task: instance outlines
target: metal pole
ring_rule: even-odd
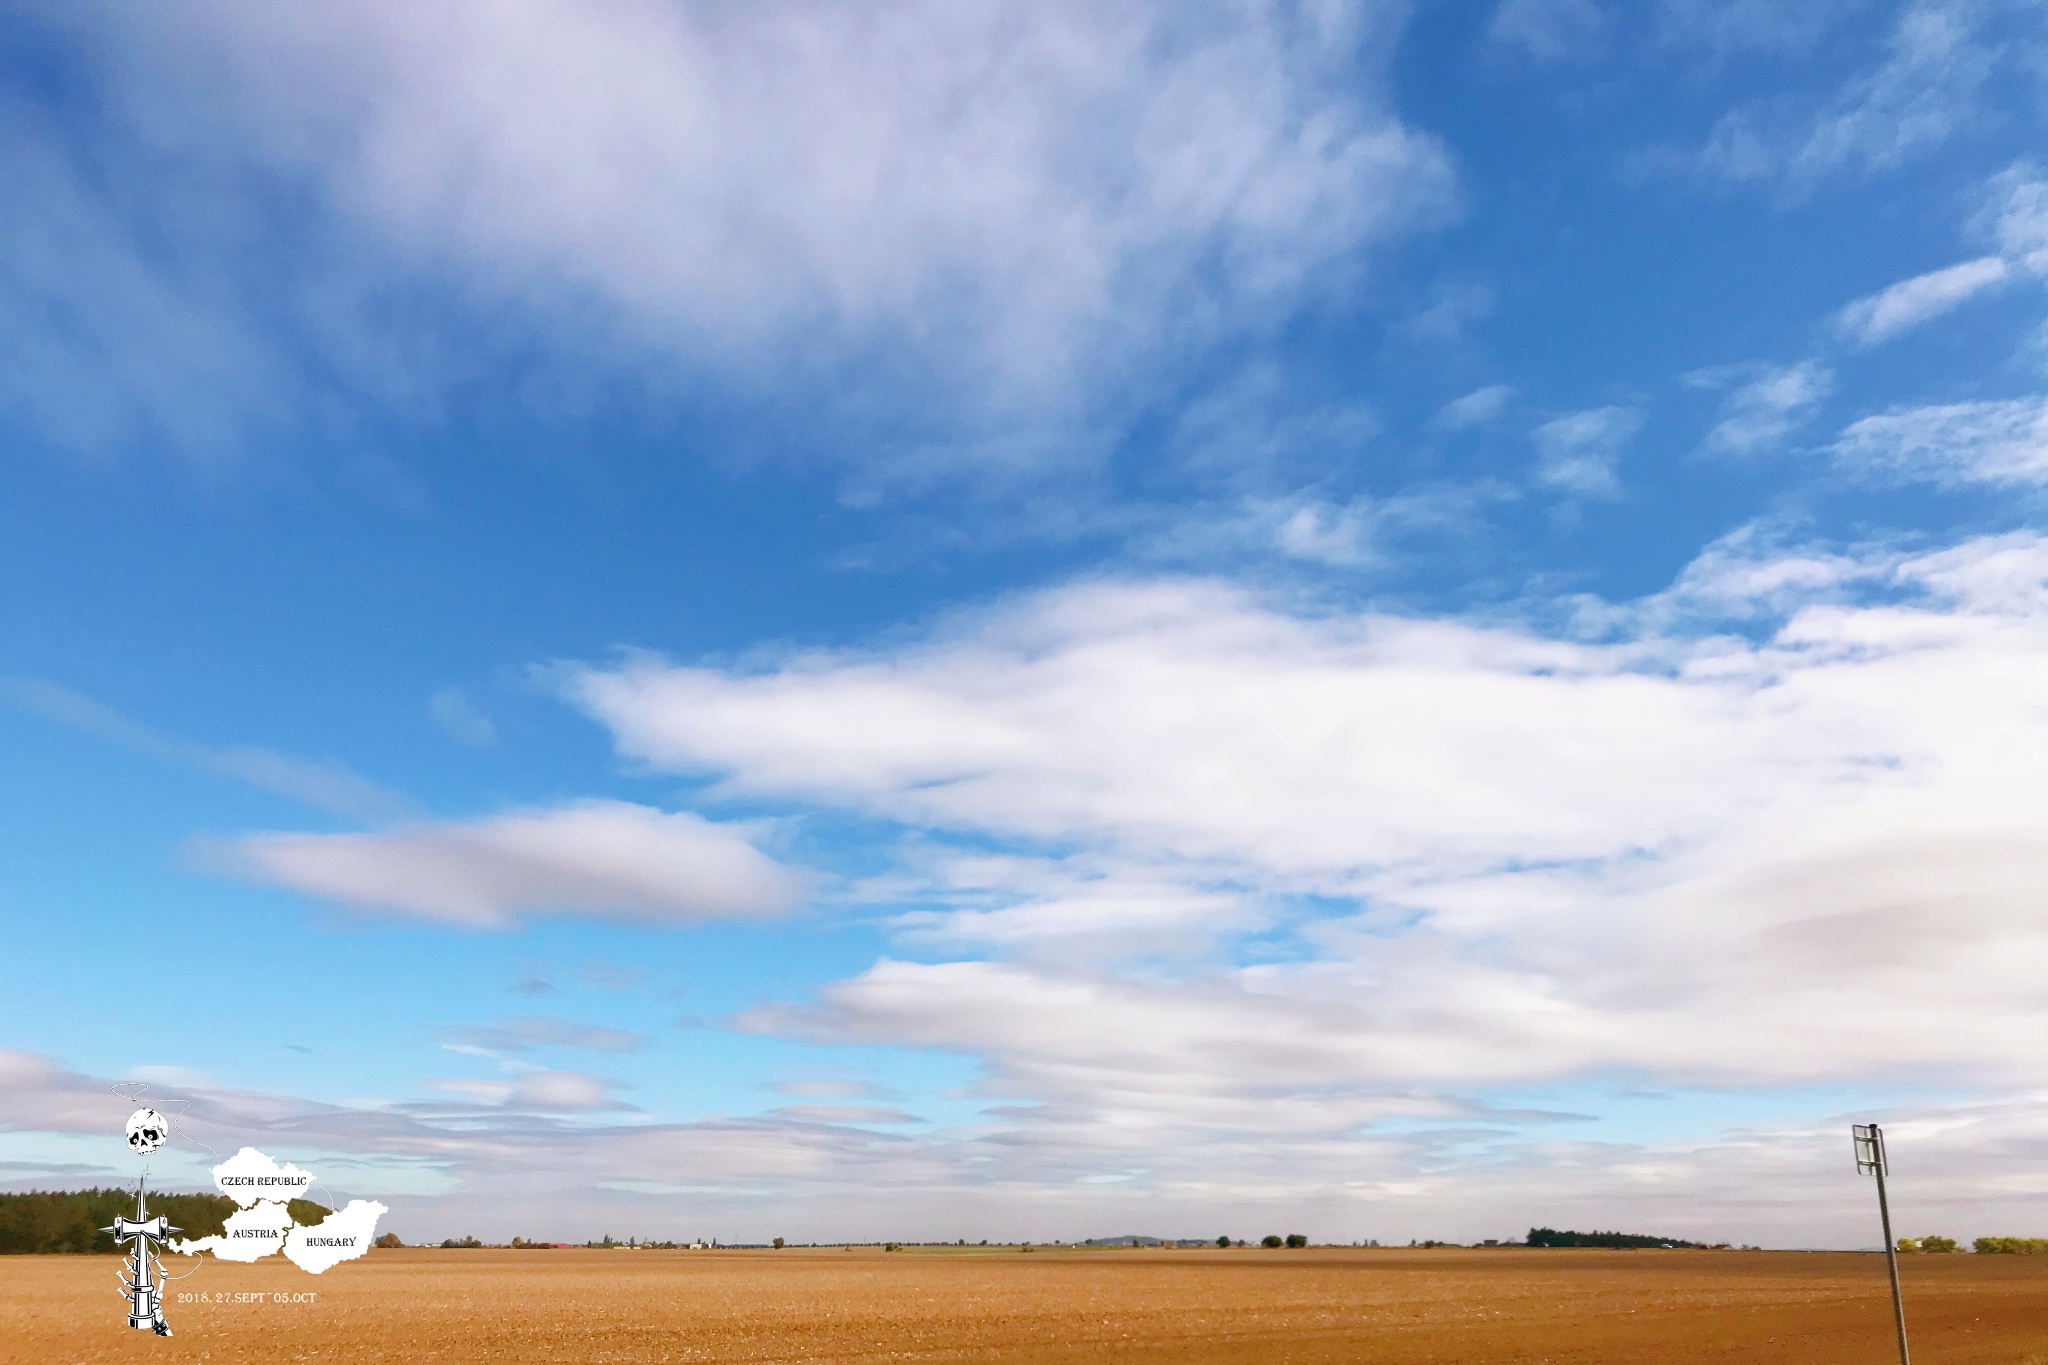
[[[1899,1354],[1901,1365],[1910,1365],[1910,1360],[1897,1258],[1897,1250],[1890,1224],[1886,1191],[1884,1166],[1881,1161],[1876,1172],[1877,1187],[1894,1310]]]
[[[1868,1170],[1875,1175],[1895,1319],[1900,1365],[1911,1365],[1897,1260],[1897,1245],[1892,1233],[1886,1188],[1887,1160],[1881,1128],[1875,1124],[1858,1126],[1855,1134],[1859,1167]]]

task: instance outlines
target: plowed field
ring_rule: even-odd
[[[418,1250],[380,1251],[314,1278],[285,1263],[210,1264],[167,1296],[171,1341],[127,1329],[110,1256],[0,1257],[0,1360],[52,1365],[97,1361],[346,1362],[1011,1362],[1032,1365],[1087,1361],[1349,1365],[1744,1362],[1879,1365],[1895,1357],[1884,1265],[1877,1255],[1696,1252],[1303,1250],[1018,1252],[816,1251],[740,1252]],[[2048,1258],[1950,1256],[1912,1257],[1904,1264],[1915,1359],[1922,1365],[2048,1365]]]

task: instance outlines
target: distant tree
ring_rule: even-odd
[[[1285,1239],[1279,1235],[1273,1235],[1269,1234],[1261,1239],[1261,1246],[1268,1248],[1278,1248],[1285,1245]]]
[[[134,1216],[137,1193],[132,1188],[92,1189],[69,1192],[45,1191],[0,1194],[0,1253],[113,1253],[119,1250],[109,1234],[99,1231],[120,1216]],[[217,1194],[149,1194],[147,1203],[150,1215],[162,1214],[188,1238],[197,1239],[223,1233],[226,1218],[236,1210],[235,1201]],[[287,1209],[296,1223],[311,1224],[325,1218],[331,1210],[310,1201],[292,1200]]]
[[[1919,1239],[1907,1238],[1898,1239],[1897,1250],[1902,1253],[1931,1253],[1940,1254],[1956,1252],[1959,1248],[1956,1240],[1944,1237],[1931,1235]]]
[[[1532,1247],[1593,1247],[1622,1249],[1675,1248],[1699,1249],[1701,1244],[1672,1238],[1614,1232],[1593,1232],[1561,1231],[1549,1228],[1531,1228],[1525,1244]]]
[[[391,1249],[402,1248],[404,1244],[396,1233],[388,1232],[377,1237],[373,1244],[376,1248]]]
[[[776,1249],[783,1249],[785,1245],[785,1240],[781,1237],[775,1237],[773,1240],[773,1247]]]
[[[1977,1254],[2048,1255],[2048,1239],[2012,1237],[1984,1237],[1974,1240],[1973,1249]]]
[[[287,1202],[287,1212],[294,1222],[303,1226],[313,1226],[318,1224],[330,1215],[332,1210],[315,1202],[301,1199],[294,1199]]]
[[[1285,1237],[1285,1245],[1290,1248],[1305,1248],[1308,1244],[1308,1238],[1301,1234],[1290,1234]]]
[[[1219,1236],[1216,1240],[1216,1245],[1221,1248],[1228,1248],[1231,1244],[1231,1238],[1227,1236]]]
[[[472,1235],[467,1235],[459,1239],[452,1238],[446,1239],[440,1244],[443,1248],[470,1249],[481,1248],[484,1244]]]

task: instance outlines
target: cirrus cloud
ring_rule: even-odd
[[[1835,323],[1843,336],[1858,346],[1872,346],[1950,311],[1977,294],[2006,280],[2010,270],[2001,257],[1991,256],[1962,263],[1907,279],[1843,307]]]
[[[1378,3],[963,5],[907,0],[851,8],[812,0],[733,6],[651,1],[416,7],[363,0],[289,12],[240,0],[209,0],[170,15],[110,6],[41,14],[52,53],[126,77],[106,90],[110,129],[126,117],[137,181],[179,173],[227,186],[274,182],[319,208],[325,278],[244,290],[245,260],[217,250],[221,230],[160,235],[105,196],[82,195],[61,268],[0,244],[0,284],[12,266],[33,299],[115,262],[138,273],[219,280],[222,343],[148,348],[158,370],[253,369],[297,343],[330,352],[336,369],[394,390],[440,383],[462,367],[444,347],[386,335],[358,274],[443,283],[502,322],[529,313],[537,335],[578,334],[582,345],[654,372],[677,367],[735,394],[771,374],[785,403],[792,377],[861,375],[861,423],[896,420],[913,446],[946,438],[992,462],[1079,448],[1015,432],[1141,401],[1151,378],[1225,338],[1258,334],[1354,281],[1377,249],[1452,212],[1456,179],[1445,147],[1395,114],[1386,67],[1402,8]],[[282,338],[245,295],[352,299],[342,317],[292,318]],[[27,118],[16,130],[70,183],[95,180]],[[113,294],[97,301],[96,330],[127,345],[170,330],[125,328]],[[293,386],[252,380],[216,389],[274,409]],[[220,209],[241,236],[262,236],[262,213],[230,193]],[[41,300],[11,315],[24,338],[46,333]],[[82,370],[52,339],[23,351]],[[916,394],[891,415],[871,400],[896,387]],[[172,422],[176,386],[153,385]],[[158,313],[158,292],[128,290]]]
[[[1836,461],[1849,472],[1875,482],[1927,482],[1946,485],[1983,484],[2015,486],[2038,485],[2048,480],[2048,399],[2028,398],[1919,406],[1863,417],[1845,429],[1831,448]]]
[[[1568,495],[1603,498],[1617,497],[1621,491],[1615,468],[1621,450],[1642,424],[1640,412],[1619,406],[1608,406],[1568,414],[1537,426],[1531,434],[1540,454],[1534,476],[1539,484]]]
[[[1734,385],[1720,405],[1720,418],[1704,440],[1702,449],[1713,454],[1750,455],[1776,445],[1832,391],[1835,377],[1828,367],[1809,361],[1789,366],[1758,364],[1717,367],[1684,376],[1691,387],[1718,388]]]
[[[1760,99],[1739,104],[1718,121],[1697,159],[1702,171],[1734,181],[1773,182],[1802,191],[1835,176],[1871,175],[1888,171],[1945,143],[1977,120],[1984,88],[2007,53],[1987,35],[1985,7],[1946,0],[1916,0],[1901,7],[1888,41],[1884,60],[1853,76],[1826,100]]]

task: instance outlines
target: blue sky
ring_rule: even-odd
[[[1840,1129],[1855,1115],[1893,1122],[1905,1232],[2019,1233],[2048,1215],[2024,1151],[2041,1136],[2042,687],[2048,680],[2048,194],[2041,11],[2019,3],[1726,3],[825,5],[327,5],[319,14],[198,0],[168,9],[15,4],[0,29],[0,914],[12,990],[0,999],[0,1186],[129,1179],[113,1084],[141,1079],[188,1115],[165,1175],[201,1178],[205,1146],[257,1145],[389,1206],[401,1236],[1074,1237],[1121,1233],[1473,1238],[1591,1222],[1746,1243],[1860,1245],[1875,1239]]]

